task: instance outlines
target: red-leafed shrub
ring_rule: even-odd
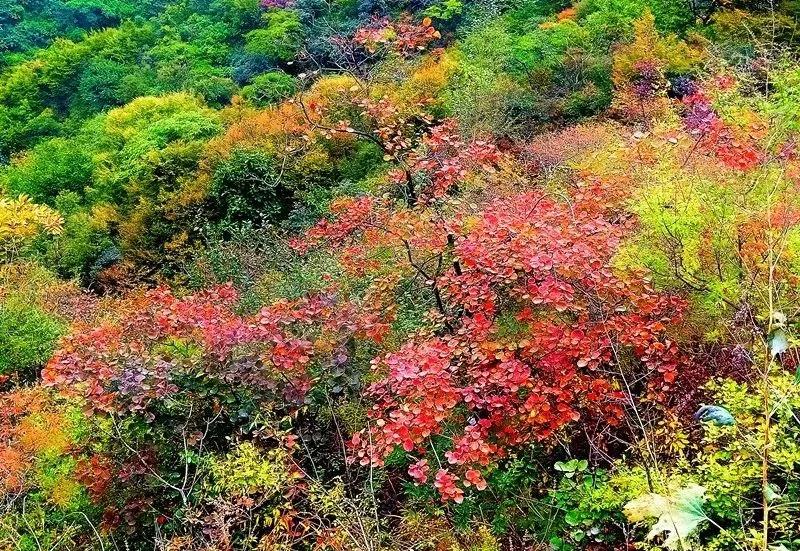
[[[293,301],[279,301],[251,316],[243,316],[235,312],[238,294],[230,285],[224,285],[180,299],[164,287],[149,292],[134,303],[121,321],[92,328],[79,328],[63,341],[43,372],[44,382],[65,392],[82,396],[96,409],[104,411],[143,412],[152,401],[162,399],[180,391],[180,380],[188,376],[200,377],[268,392],[277,390],[290,402],[301,400],[311,386],[310,364],[330,356],[347,339],[357,334],[365,338],[380,338],[386,329],[386,322],[374,311],[357,312],[352,304],[339,300],[334,292]]]
[[[630,223],[606,220],[599,190],[582,189],[569,204],[536,191],[494,201],[451,243],[454,264],[429,284],[440,295],[449,331],[407,343],[399,350],[373,360],[376,381],[368,391],[374,403],[369,428],[353,436],[355,454],[362,464],[379,464],[397,447],[416,454],[425,454],[433,436],[443,435],[453,440],[446,461],[467,473],[464,486],[484,487],[477,468],[489,467],[518,446],[545,439],[576,421],[600,420],[613,426],[621,422],[626,404],[622,379],[626,374],[647,380],[654,394],[669,388],[681,361],[677,345],[666,334],[667,326],[678,321],[685,304],[675,297],[654,292],[640,275],[615,275],[609,263]],[[397,242],[392,218],[379,213],[366,216],[358,209],[344,209],[341,216],[311,230],[310,236],[317,244],[321,233],[363,240],[365,248]],[[437,486],[445,499],[461,500],[455,476],[446,469],[436,474]],[[414,464],[410,474],[418,483],[427,480],[427,462]],[[427,249],[442,252],[449,244],[445,238]],[[446,235],[447,222],[426,229]]]
[[[441,38],[441,34],[433,25],[431,19],[426,17],[422,22],[418,23],[413,22],[410,17],[406,16],[396,21],[391,21],[385,18],[377,19],[370,24],[357,30],[353,38],[356,43],[362,45],[370,52],[374,52],[381,48],[389,48],[403,55],[409,55],[424,50],[432,43]]]

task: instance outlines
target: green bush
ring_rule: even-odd
[[[276,62],[286,62],[292,60],[299,49],[303,35],[303,28],[298,15],[294,12],[289,10],[274,10],[264,14],[263,19],[266,24],[266,28],[253,30],[245,35],[245,49],[248,53],[267,57]]]
[[[25,194],[31,196],[35,201],[53,204],[56,196],[62,192],[80,192],[91,183],[94,166],[91,157],[82,146],[74,140],[56,138],[41,143],[31,150],[27,155],[11,165],[6,171],[5,175],[0,175],[0,179],[5,180],[7,188],[14,194]]]
[[[296,82],[292,77],[280,71],[273,71],[254,77],[250,84],[242,88],[242,95],[255,106],[260,107],[264,107],[278,102],[292,95],[296,90]]]
[[[292,201],[292,191],[287,188],[280,170],[270,155],[261,151],[236,149],[231,156],[217,167],[214,174],[208,200],[211,210],[210,219],[220,223],[224,226],[235,226],[246,223],[258,226],[281,220],[287,213]]]
[[[90,214],[81,203],[81,198],[76,192],[63,192],[55,200],[55,206],[64,219],[63,230],[57,239],[35,243],[35,251],[41,263],[48,266],[51,270],[63,277],[70,278],[84,278],[88,273],[88,269],[105,248],[111,247],[112,243],[106,230],[93,221]]]
[[[8,375],[17,374],[25,380],[31,380],[50,356],[58,339],[65,329],[63,323],[40,309],[13,297],[0,303],[0,375]]]

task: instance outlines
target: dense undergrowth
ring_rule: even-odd
[[[793,1],[695,0],[288,0],[35,0],[0,3],[0,549],[323,550],[677,549],[790,551],[800,548],[800,388],[797,328],[800,297],[800,71],[795,43],[800,5]]]

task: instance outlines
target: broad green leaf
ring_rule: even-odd
[[[658,519],[647,535],[647,539],[651,540],[660,534],[667,533],[663,545],[669,549],[687,548],[687,537],[707,518],[703,511],[702,506],[705,501],[705,488],[698,485],[692,484],[678,491],[672,496],[663,496],[659,494],[649,493],[633,500],[626,504],[624,511],[629,521],[634,522],[640,522],[652,518]]]
[[[566,513],[565,517],[565,521],[568,525],[572,526],[576,526],[580,524],[582,520],[582,516],[579,511],[571,510]]]

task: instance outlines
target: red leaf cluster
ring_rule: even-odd
[[[703,149],[712,153],[727,167],[741,171],[748,171],[760,165],[764,159],[764,155],[755,139],[750,136],[738,136],[730,126],[726,124],[716,112],[709,97],[703,91],[699,90],[695,93],[687,96],[683,100],[686,111],[684,117],[684,121],[687,128],[691,133],[697,136]]]
[[[420,193],[421,199],[440,199],[460,183],[465,181],[472,172],[493,172],[501,160],[502,155],[496,144],[488,140],[476,139],[467,141],[459,134],[456,120],[448,119],[435,127],[423,138],[421,146],[410,154],[407,160],[408,171],[394,170],[393,179],[398,183],[405,183],[409,175],[418,180],[424,180],[430,183],[424,186]]]
[[[83,459],[78,461],[75,470],[75,478],[79,482],[86,488],[91,499],[96,503],[102,498],[108,489],[112,481],[113,475],[112,462],[108,459],[99,455],[94,455],[89,459]]]
[[[240,316],[235,310],[239,294],[229,285],[225,285],[179,299],[168,289],[160,288],[148,293],[137,302],[135,311],[118,323],[109,323],[93,328],[79,328],[65,338],[43,371],[43,382],[70,394],[83,396],[95,410],[141,412],[154,400],[159,400],[180,391],[174,379],[181,374],[190,374],[266,390],[282,388],[286,399],[300,400],[311,384],[308,368],[312,362],[330,360],[331,351],[354,334],[379,339],[388,327],[377,311],[369,309],[359,312],[354,305],[338,299],[333,291],[293,301],[279,301],[252,316]]]
[[[409,55],[424,50],[433,42],[441,38],[440,32],[433,26],[430,18],[426,18],[420,23],[414,23],[408,15],[396,21],[391,21],[386,18],[375,19],[370,25],[358,29],[353,38],[355,43],[365,47],[369,51],[374,53],[380,48],[387,47],[402,55]]]
[[[455,240],[453,253],[460,265],[459,274],[453,267],[436,282],[452,311],[462,313],[453,320],[454,331],[405,344],[401,349],[372,362],[378,379],[368,391],[374,402],[371,426],[353,437],[354,457],[362,463],[379,465],[396,447],[424,455],[433,436],[446,435],[453,441],[452,448],[444,455],[449,463],[465,473],[463,486],[484,487],[478,468],[489,467],[515,447],[547,438],[585,416],[617,425],[625,412],[620,373],[635,371],[657,392],[668,388],[681,361],[677,346],[665,334],[667,325],[677,322],[685,305],[680,298],[655,293],[641,276],[618,277],[610,267],[611,258],[630,223],[604,219],[602,202],[585,189],[566,203],[537,191],[497,200],[483,210],[475,227]],[[463,497],[455,476],[445,468],[436,473],[436,486],[444,499],[457,501]],[[417,462],[409,473],[418,483],[427,479],[427,463]]]

